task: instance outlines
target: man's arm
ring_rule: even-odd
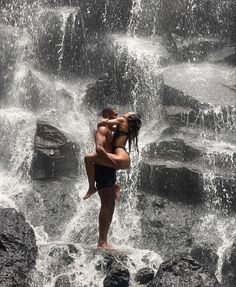
[[[109,160],[110,164],[112,164],[112,165],[115,169],[117,166],[116,162],[110,158],[107,152],[104,147],[106,143],[108,131],[107,127],[102,126],[97,128],[96,136],[95,137],[96,151],[98,155],[105,157],[105,159]]]

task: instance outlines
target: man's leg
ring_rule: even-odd
[[[108,244],[107,239],[107,237],[110,225],[111,224],[115,206],[115,201],[117,185],[112,185],[114,186],[104,188],[99,190],[98,192],[101,200],[101,207],[99,215],[99,237],[97,247],[103,248],[106,249],[112,249],[112,246]]]

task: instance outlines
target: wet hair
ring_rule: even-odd
[[[127,117],[128,125],[128,137],[129,151],[130,153],[132,144],[134,144],[136,150],[139,152],[138,145],[138,137],[139,131],[141,127],[142,124],[141,117],[139,114],[135,113],[136,114],[131,114],[131,115]]]
[[[102,112],[102,117],[105,118],[109,117],[109,115],[111,115],[114,111],[115,109],[111,107],[107,107],[103,109]]]

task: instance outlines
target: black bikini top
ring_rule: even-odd
[[[119,137],[119,136],[123,136],[123,135],[128,137],[129,134],[127,134],[129,133],[119,129],[119,125],[118,124],[114,132],[113,136],[113,140]]]

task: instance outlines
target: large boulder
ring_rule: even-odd
[[[138,210],[141,214],[141,227],[142,232],[139,240],[140,248],[144,245],[146,249],[153,250],[161,254],[162,258],[169,258],[174,255],[180,253],[188,253],[194,243],[194,236],[192,230],[199,220],[199,210],[191,205],[187,205],[180,202],[173,202],[158,196],[149,195],[144,191],[138,195]]]
[[[192,161],[196,160],[200,158],[202,154],[201,151],[188,145],[184,142],[184,140],[176,138],[168,141],[162,141],[159,143],[154,142],[147,145],[143,151],[143,154],[147,157],[154,159],[152,158],[160,158],[168,160],[174,160],[184,162]]]
[[[188,167],[182,165],[175,162],[168,162],[166,163],[160,160],[152,160],[148,159],[141,161],[139,166],[140,172],[138,183],[139,185],[139,189],[144,190],[152,194],[161,195],[170,199],[177,201],[179,200],[188,203],[200,203],[203,199],[203,179],[201,173],[198,171]]]
[[[186,257],[177,257],[166,261],[161,264],[157,273],[153,281],[148,284],[148,287],[157,287],[161,286],[166,287],[170,286],[181,287],[199,287],[197,286],[206,287],[220,287],[220,283],[219,283],[214,274],[211,273],[201,265],[195,261],[190,258]]]
[[[34,268],[36,262],[37,250],[36,242],[34,232],[30,226],[25,220],[24,216],[13,209],[2,209],[1,207],[0,212],[1,223],[0,230],[0,263],[1,267],[0,272],[0,278],[1,286],[8,287],[26,287],[29,275],[30,270]]]
[[[68,139],[60,130],[53,126],[45,122],[38,121],[37,126],[34,142],[35,153],[32,161],[31,170],[31,174],[33,178],[41,179],[46,178],[53,178],[63,176],[68,176],[77,175],[79,166],[78,155],[78,148],[76,144]]]

